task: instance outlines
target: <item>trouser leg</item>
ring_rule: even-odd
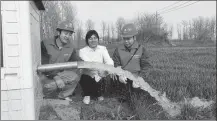
[[[102,79],[98,82],[95,81],[95,79],[87,75],[82,75],[81,77],[80,84],[84,94],[84,96],[90,96],[97,97],[102,96],[104,88],[103,90],[103,83],[104,83],[103,81],[105,80]]]
[[[117,80],[113,80],[111,81],[112,85],[111,83],[112,87],[112,91],[111,89],[113,95],[119,99],[119,100],[124,101],[126,100],[127,92],[128,92],[127,87],[127,85],[123,83],[122,84],[119,80],[119,78],[117,75]]]
[[[64,88],[62,89],[61,90],[59,94],[60,99],[61,98],[65,98],[73,94],[74,91],[77,85],[77,83],[75,84],[66,84]]]
[[[61,90],[61,92],[59,94],[60,99],[61,98],[65,98],[73,94],[74,91],[77,86],[79,79],[79,77],[76,73],[72,71],[67,71],[69,72],[64,72],[60,74],[59,75],[61,79],[62,79],[65,84],[65,87],[59,90]]]
[[[81,76],[80,83],[80,84],[84,94],[84,96],[89,96],[94,95],[94,93],[96,89],[95,84],[95,80],[89,76],[84,74]]]
[[[58,88],[55,81],[52,79],[48,78],[44,76],[43,80],[42,78],[41,80],[42,86],[43,94],[45,98],[53,98],[57,96],[58,92]]]
[[[105,84],[104,86],[105,82],[105,80],[103,78],[98,82],[96,82],[96,97],[98,97],[102,96],[102,95],[104,92],[105,86],[104,88]]]

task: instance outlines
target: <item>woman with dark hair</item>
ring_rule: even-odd
[[[86,35],[86,38],[85,38],[87,46],[86,46],[80,50],[79,54],[80,58],[84,61],[93,62],[97,62],[106,64],[110,65],[114,65],[114,63],[110,56],[109,55],[108,51],[105,46],[98,45],[99,43],[99,37],[98,33],[94,30],[89,30]],[[101,101],[105,98],[102,97],[101,89],[100,91],[102,84],[101,85],[102,80],[101,77],[99,75],[100,72],[96,70],[84,69],[80,80],[80,84],[82,88],[84,93],[84,97],[83,101],[85,104],[89,104],[90,102],[90,96],[98,97],[98,100]]]

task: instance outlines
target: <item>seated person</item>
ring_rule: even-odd
[[[99,37],[98,33],[94,30],[91,30],[87,32],[86,37],[86,42],[87,46],[86,46],[79,51],[79,55],[80,57],[83,61],[96,62],[102,63],[110,65],[113,65],[113,60],[111,59],[107,50],[106,47],[99,45]],[[102,96],[102,90],[100,90],[102,86],[102,80],[99,74],[102,73],[96,70],[84,69],[80,80],[80,84],[82,88],[84,93],[84,97],[83,101],[85,104],[89,104],[90,102],[90,96],[93,96],[98,97],[98,100],[102,100],[104,99]]]

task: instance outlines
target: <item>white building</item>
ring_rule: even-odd
[[[40,40],[40,14],[39,10],[44,10],[44,7],[41,1],[35,1],[1,1],[1,25],[2,31],[0,32],[2,37],[1,40],[1,57],[3,61],[1,65],[1,120],[37,120],[39,116],[40,105],[42,101],[42,95],[40,83],[39,78],[36,71],[37,66],[41,64]]]

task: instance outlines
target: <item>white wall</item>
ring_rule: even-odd
[[[30,24],[32,48],[32,56],[33,74],[34,90],[35,102],[35,106],[36,118],[38,118],[39,117],[40,107],[42,103],[42,97],[43,99],[42,91],[42,87],[38,76],[36,72],[37,66],[40,65],[41,65],[41,48],[40,44],[41,40],[40,35],[40,15],[39,11],[36,7],[34,3],[35,2],[30,2]]]
[[[36,68],[40,63],[40,37],[39,16],[38,11],[33,2],[27,1],[1,1],[1,9],[3,28],[2,27],[3,35],[3,56],[4,66],[1,70],[1,119],[4,120],[17,120],[27,119],[29,120],[38,118],[39,110],[42,98],[39,80],[36,72]]]
[[[1,68],[1,119],[19,119],[23,116],[23,112],[22,99],[20,88],[21,90],[21,80],[20,76],[21,72],[20,55],[20,47],[19,40],[20,42],[19,33],[19,21],[18,17],[19,15],[18,6],[17,2],[13,1],[1,1],[1,5],[2,23],[3,48],[3,53],[4,57],[3,58],[4,64],[4,68]]]

